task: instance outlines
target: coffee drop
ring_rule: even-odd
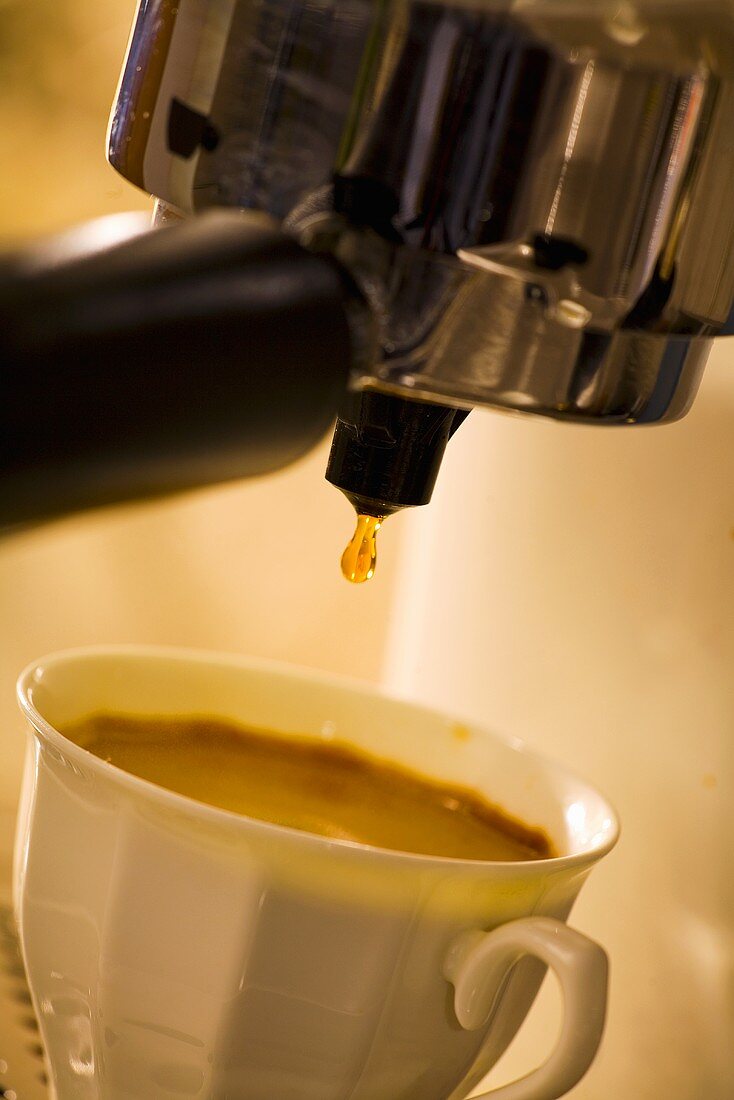
[[[376,566],[376,536],[382,524],[383,518],[359,513],[354,535],[344,552],[341,559],[341,568],[343,576],[352,583],[361,583],[371,579],[374,574]]]

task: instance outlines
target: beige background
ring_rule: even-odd
[[[20,774],[22,736],[13,699],[17,671],[31,659],[56,648],[106,641],[141,641],[201,646],[279,658],[371,679],[378,677],[392,583],[394,555],[402,519],[398,515],[382,533],[383,555],[374,582],[353,590],[338,574],[339,557],[353,521],[350,506],[323,478],[328,440],[318,450],[282,474],[158,503],[89,515],[0,540],[0,805],[14,802]],[[0,4],[0,238],[5,247],[99,214],[151,206],[150,199],[126,184],[104,161],[104,136],[134,7],[131,0],[7,0]]]

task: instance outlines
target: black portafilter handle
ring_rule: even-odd
[[[348,394],[339,412],[326,473],[327,479],[342,491],[358,513],[385,518],[402,508],[427,504],[430,500],[448,440],[467,416],[469,411],[370,391],[359,394]]]
[[[328,429],[344,396],[355,353],[352,321],[359,295],[335,261],[308,251],[261,216],[225,210],[205,214],[63,262],[44,264],[42,255],[11,257],[0,265],[0,527],[32,522],[79,509],[162,494],[280,469],[310,449]]]

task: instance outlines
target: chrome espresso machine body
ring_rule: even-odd
[[[309,247],[332,252],[348,268],[373,308],[381,350],[354,375],[361,386],[468,407],[477,404],[613,423],[662,421],[683,415],[692,398],[708,340],[723,328],[734,299],[734,138],[734,11],[728,3],[534,3],[278,2],[186,1],[145,5],[134,32],[110,131],[110,161],[129,179],[183,211],[226,205],[266,211]]]
[[[158,230],[88,256],[11,258],[0,272],[1,342],[14,396],[6,407],[3,522],[17,522],[76,507],[274,468],[312,444],[340,407],[328,476],[355,504],[381,515],[429,499],[444,447],[468,409],[480,405],[599,424],[659,423],[682,417],[693,400],[712,338],[729,330],[734,295],[734,6],[727,0],[413,2],[409,0],[147,0],[138,10],[110,126],[109,159],[120,173],[158,198]],[[49,410],[30,442],[22,418],[29,390]],[[195,427],[204,381],[207,431]],[[96,438],[79,448],[81,415]],[[178,420],[185,389],[198,397]]]

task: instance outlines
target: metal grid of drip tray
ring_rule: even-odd
[[[27,986],[10,903],[11,862],[10,857],[13,823],[11,815],[3,813],[0,817],[0,1098],[7,1100],[48,1100],[49,1094],[38,1027]]]
[[[28,990],[10,908],[4,905],[0,907],[0,1096],[10,1100],[48,1100],[47,1082],[37,1024]]]

